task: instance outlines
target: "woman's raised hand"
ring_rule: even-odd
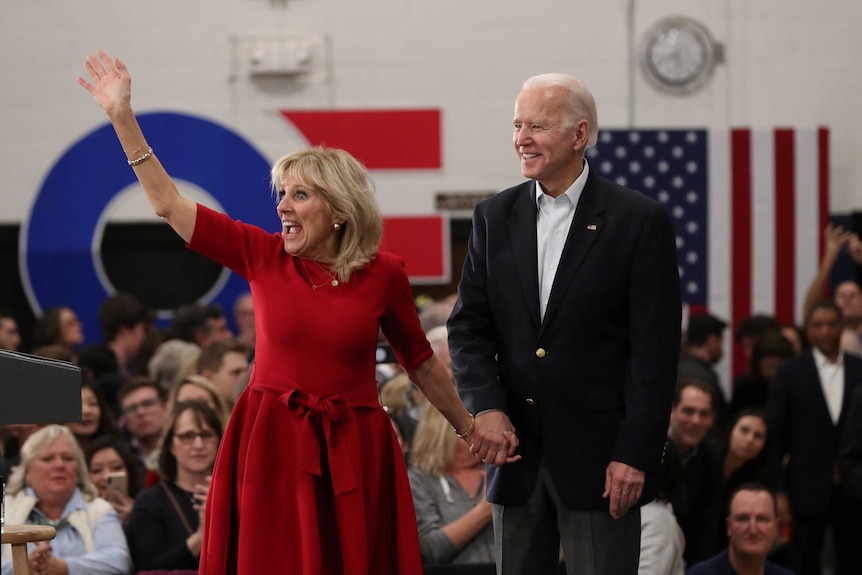
[[[96,56],[88,53],[87,60],[84,65],[93,83],[89,82],[81,77],[78,77],[78,83],[90,92],[94,98],[110,117],[113,113],[125,106],[130,106],[131,80],[126,66],[117,57],[114,62],[105,52],[98,50]]]

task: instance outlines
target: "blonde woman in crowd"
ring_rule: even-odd
[[[150,378],[157,382],[166,390],[170,390],[185,376],[194,372],[195,363],[201,352],[200,346],[178,339],[171,339],[160,344],[148,364],[148,373]]]
[[[230,415],[230,410],[226,401],[212,382],[202,375],[187,375],[171,390],[168,401],[168,413],[172,413],[177,403],[188,401],[199,401],[208,405],[217,415],[223,427],[225,427]]]
[[[412,466],[409,475],[417,519],[422,560],[425,565],[443,564],[494,563],[494,540],[491,505],[485,498],[485,471],[483,462],[470,452],[469,446],[455,437],[448,422],[432,405],[425,410],[416,430],[411,451]]]

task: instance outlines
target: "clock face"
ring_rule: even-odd
[[[715,44],[708,31],[700,24],[690,19],[678,17],[661,21],[646,34],[643,52],[643,65],[647,76],[658,88],[680,92],[692,91],[700,86],[709,76],[715,63]]]

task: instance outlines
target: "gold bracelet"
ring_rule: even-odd
[[[127,160],[128,165],[133,167],[137,166],[145,161],[151,157],[153,153],[152,147],[148,147],[147,152],[141,156],[133,160]]]
[[[465,439],[471,435],[475,431],[476,425],[476,420],[474,415],[470,413],[470,419],[471,417],[470,423],[466,431],[460,434],[457,429],[453,428],[453,430],[457,436],[461,439]]]

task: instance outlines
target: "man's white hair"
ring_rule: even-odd
[[[573,76],[561,73],[548,73],[530,77],[524,83],[521,89],[546,89],[549,96],[552,89],[562,89],[568,92],[566,100],[567,116],[566,127],[573,127],[578,121],[586,120],[589,127],[589,135],[586,147],[594,146],[597,141],[598,128],[597,111],[593,96],[583,83]]]

